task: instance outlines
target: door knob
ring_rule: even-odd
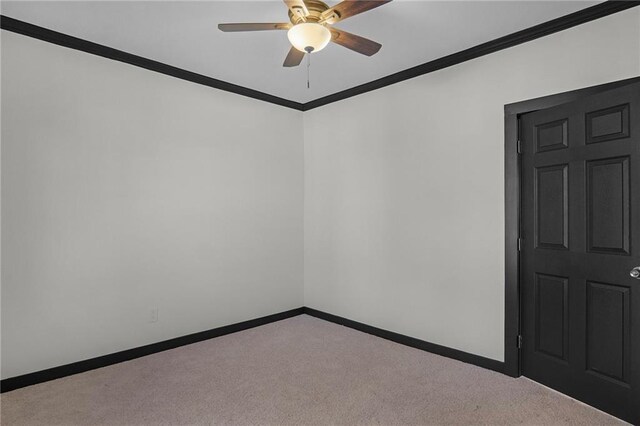
[[[640,279],[640,266],[633,268],[630,273],[631,278]]]

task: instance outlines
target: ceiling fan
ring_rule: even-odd
[[[331,41],[349,49],[367,56],[371,56],[378,52],[383,45],[365,38],[336,28],[331,25],[343,20],[375,8],[391,1],[392,0],[345,0],[331,8],[321,0],[283,0],[288,7],[289,23],[231,23],[219,24],[218,28],[224,32],[260,31],[269,30],[287,30],[289,40],[292,46],[284,62],[283,67],[294,67],[299,65],[304,57],[305,53],[317,52],[323,49]]]

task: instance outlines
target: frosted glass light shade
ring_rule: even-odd
[[[311,51],[316,52],[320,51],[328,44],[331,39],[331,33],[325,26],[315,23],[301,23],[292,27],[288,32],[288,39],[295,48],[301,51],[310,53]]]

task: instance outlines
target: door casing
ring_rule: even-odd
[[[504,109],[505,129],[505,278],[505,340],[504,373],[513,377],[521,376],[520,350],[518,344],[521,331],[521,315],[520,274],[519,263],[520,259],[519,240],[521,233],[521,160],[518,148],[520,136],[520,115],[574,101],[587,96],[613,89],[633,83],[640,82],[640,77],[632,78],[542,97],[505,105]]]

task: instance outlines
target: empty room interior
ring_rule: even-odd
[[[13,425],[640,425],[640,6],[638,1],[425,0],[99,1],[1,1],[1,148],[0,423]]]

